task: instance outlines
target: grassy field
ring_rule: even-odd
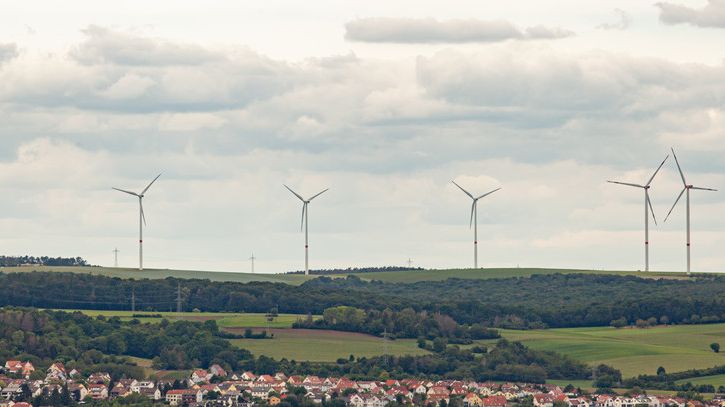
[[[250,351],[256,356],[265,355],[278,359],[285,358],[292,360],[306,361],[333,362],[339,358],[347,358],[351,355],[368,357],[385,354],[386,346],[382,338],[356,333],[320,330],[288,329],[273,329],[274,339],[260,340],[246,339],[230,340],[234,344]],[[388,341],[387,346],[388,354],[399,355],[417,355],[426,354],[427,352],[418,348],[415,339]]]
[[[100,275],[125,279],[163,279],[170,277],[185,279],[207,279],[212,281],[233,282],[240,282],[244,283],[256,281],[271,282],[278,282],[292,284],[300,284],[313,277],[307,277],[303,275],[244,273],[164,269],[145,269],[141,271],[131,268],[91,267],[64,267],[31,266],[27,267],[0,267],[1,273],[42,271],[47,272],[67,272]]]
[[[627,275],[651,278],[686,278],[686,273],[666,272],[650,272],[646,273],[633,271],[595,270],[561,269],[531,268],[494,268],[490,269],[457,269],[429,270],[398,272],[362,273],[355,274],[364,280],[378,280],[399,283],[410,283],[420,281],[441,281],[450,278],[475,279],[482,279],[526,277],[536,274],[541,275],[561,273],[566,274],[584,273],[589,274],[618,275]]]
[[[699,385],[708,384],[712,385],[716,387],[725,385],[725,374],[720,374],[722,375],[717,375],[688,379],[681,380],[676,382],[678,384],[684,384],[688,382],[692,383],[694,385]]]
[[[365,280],[379,280],[389,282],[397,282],[410,283],[420,281],[438,281],[450,278],[479,279],[525,277],[537,274],[549,274],[562,273],[566,274],[579,273],[615,275],[628,275],[651,278],[688,278],[684,273],[674,272],[648,272],[601,270],[556,269],[534,268],[493,268],[491,269],[451,269],[369,273],[353,273]],[[41,271],[70,272],[102,275],[127,279],[163,279],[169,277],[173,277],[185,279],[207,279],[212,281],[243,282],[243,283],[256,281],[277,282],[297,285],[317,276],[311,276],[283,274],[259,274],[228,272],[158,269],[146,269],[142,271],[126,268],[88,267],[34,267],[14,267],[6,268],[0,267],[0,272],[24,272]],[[345,277],[347,274],[333,275],[333,277]]]
[[[203,321],[212,319],[217,321],[218,326],[225,328],[245,328],[249,327],[272,328],[291,328],[293,323],[299,318],[306,318],[306,315],[290,314],[280,314],[275,318],[273,322],[267,322],[265,314],[257,313],[204,313],[184,312],[180,313],[170,312],[143,312],[121,311],[95,310],[78,310],[85,314],[94,317],[99,315],[103,315],[108,317],[117,316],[126,321],[133,319],[132,315],[137,314],[154,315],[161,314],[162,318],[136,318],[143,322],[158,323],[163,318],[171,320],[181,320]],[[71,312],[75,310],[62,310],[67,312]],[[319,318],[319,316],[313,316],[313,318]]]
[[[519,341],[534,349],[549,350],[568,355],[590,364],[605,363],[620,369],[625,377],[641,374],[655,374],[658,367],[663,366],[669,372],[681,371],[693,368],[704,368],[725,364],[725,353],[713,353],[708,346],[713,342],[725,343],[725,324],[712,324],[710,325],[688,325],[657,327],[645,329],[624,328],[618,329],[608,327],[586,328],[573,328],[523,331],[503,330],[502,334],[506,338]]]

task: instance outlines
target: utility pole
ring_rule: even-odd
[[[181,295],[180,282],[178,282],[177,285],[177,298],[176,300],[177,304],[177,308],[176,312],[179,313],[181,313],[182,308],[181,301]]]
[[[131,308],[132,312],[135,312],[136,310],[135,302],[136,302],[135,292],[135,288],[132,288],[131,304]]]
[[[256,258],[252,252],[251,258],[250,256],[249,260],[251,261],[251,273],[254,274],[255,272],[255,267],[254,269],[255,264],[255,262],[254,264]]]
[[[119,251],[116,247],[113,251],[114,255],[114,267],[117,268],[118,268],[118,255]]]
[[[387,328],[385,328],[383,335],[383,354],[385,359],[386,369],[389,362],[388,339],[389,336],[387,332]]]
[[[412,268],[412,259],[410,258],[407,260],[408,268]]]

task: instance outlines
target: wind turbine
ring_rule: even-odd
[[[315,198],[327,191],[329,188],[322,191],[314,195],[306,200],[300,195],[294,191],[288,186],[283,184],[288,190],[303,202],[302,210],[301,231],[304,226],[305,240],[305,275],[309,275],[308,248],[309,248],[308,241],[308,206],[311,201]]]
[[[478,200],[487,196],[501,189],[502,188],[497,188],[482,195],[475,197],[470,193],[454,181],[450,181],[460,189],[473,200],[471,210],[471,214],[470,218],[469,227],[473,226],[474,230],[474,268],[477,270],[478,266],[477,225],[477,204]]]
[[[615,181],[606,181],[610,183],[639,188],[644,189],[645,203],[644,201],[645,213],[645,271],[649,271],[649,211],[651,211],[653,221],[657,224],[654,212],[648,192],[653,179],[669,157],[669,155],[667,155],[660,165],[649,179],[646,184],[642,185],[638,184]]]
[[[690,214],[690,190],[718,191],[716,189],[692,186],[692,184],[687,184],[682,170],[676,156],[673,147],[672,149],[672,153],[675,159],[677,167],[683,183],[683,189],[678,196],[675,202],[665,218],[665,223],[673,210],[684,193],[686,192],[686,231],[687,269],[687,273],[690,274],[691,268],[691,256],[690,249],[691,251]]]
[[[154,180],[149,183],[147,187],[143,189],[142,193],[137,193],[113,187],[112,189],[132,195],[138,197],[139,203],[140,212],[139,221],[139,270],[143,270],[143,227],[146,223],[143,207],[143,199],[146,193],[152,185],[161,175],[160,173]]]

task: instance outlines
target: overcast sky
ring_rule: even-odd
[[[480,1],[180,1],[66,2],[0,1],[0,253],[12,255],[82,256],[94,264],[113,265],[113,247],[119,247],[121,266],[137,266],[138,208],[134,198],[111,190],[112,186],[139,191],[161,171],[163,175],[146,196],[145,262],[147,267],[247,271],[253,251],[258,273],[303,269],[303,236],[300,232],[300,203],[281,184],[285,183],[306,196],[331,188],[309,206],[311,268],[404,264],[411,257],[415,266],[442,268],[472,266],[472,230],[467,226],[471,200],[451,184],[452,178],[476,195],[500,187],[504,188],[479,202],[480,266],[643,269],[643,194],[639,190],[605,183],[607,179],[644,183],[673,146],[690,184],[725,189],[725,0],[619,1],[577,0],[484,2]],[[681,201],[665,224],[661,223],[682,187],[672,156],[651,186],[652,201],[659,225],[651,228],[651,269],[682,270],[685,266],[685,207]],[[725,271],[725,192],[692,192],[693,270]]]

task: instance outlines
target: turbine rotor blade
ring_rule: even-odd
[[[141,215],[143,222],[144,226],[146,226],[145,211],[144,213],[142,201],[140,198],[140,209]]]
[[[501,189],[503,189],[499,187],[480,196],[474,199],[476,199],[477,200],[487,196]]]
[[[686,188],[687,184],[683,172],[681,169],[680,165],[673,148],[671,148],[672,153],[676,162],[677,167],[684,185]]]
[[[289,187],[287,185],[283,184],[286,189],[287,189],[302,201],[304,202],[305,201],[303,197],[298,194]]]
[[[616,181],[611,181],[609,180],[606,182],[610,183],[628,186],[641,188],[645,188],[645,186],[637,184],[631,183],[622,182]]]
[[[717,189],[707,188],[702,187],[698,187],[692,186],[691,189],[699,190],[712,191],[718,191]]]
[[[475,199],[471,193],[470,193],[454,181],[452,180],[451,182],[455,185],[462,191],[472,199]]]
[[[144,195],[149,189],[156,181],[162,174],[160,174],[152,181],[148,185],[140,194],[140,195]]]
[[[651,202],[649,195],[647,191],[645,191],[646,193],[646,199],[648,206],[649,206],[652,217],[655,224],[656,225],[657,225],[657,221],[655,215]]]
[[[658,172],[662,167],[666,161],[669,157],[669,155],[668,154],[665,158],[653,174],[645,185],[645,186],[649,186]]]
[[[473,222],[474,214],[477,202],[478,201],[474,199],[474,200],[472,204],[470,218],[469,224],[469,228],[471,228],[473,224]]]
[[[329,188],[326,189],[320,192],[308,199],[308,202],[319,196],[325,192],[329,190]]]
[[[685,187],[680,193],[677,198],[675,202],[669,211],[667,215],[664,220],[664,222],[666,222],[676,205],[684,193],[687,188]]]
[[[137,193],[121,189],[113,187],[112,188],[112,189],[129,194],[135,196],[140,196]]]
[[[302,208],[301,223],[301,227],[300,228],[302,232],[303,230],[305,218],[305,214],[307,207],[307,202],[304,202]]]

